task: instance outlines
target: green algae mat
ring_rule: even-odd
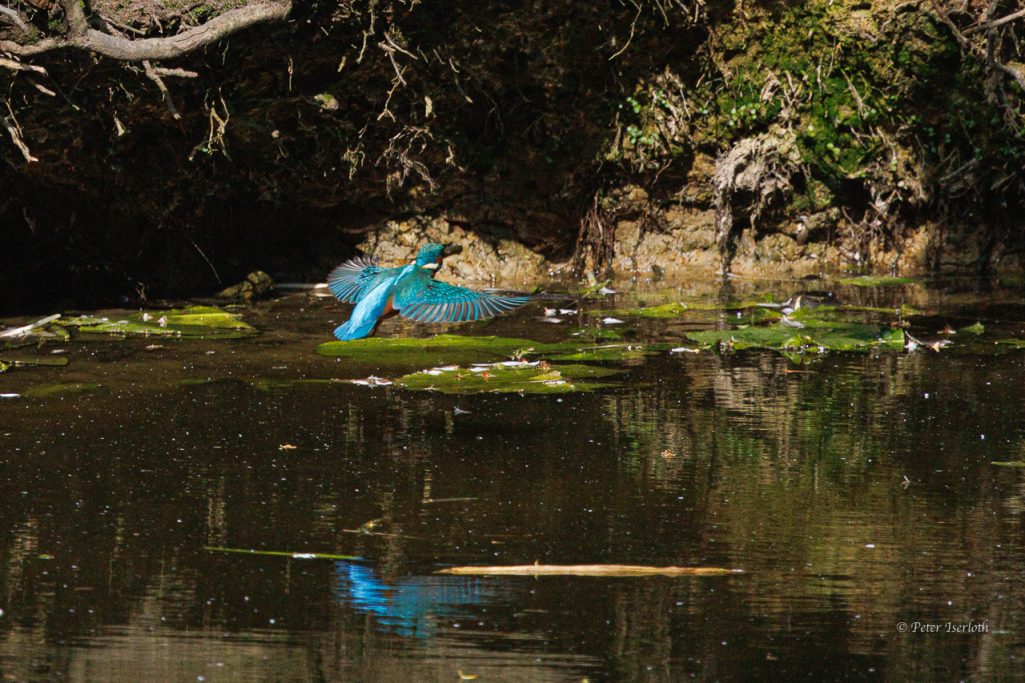
[[[417,391],[435,391],[448,394],[508,393],[537,394],[555,394],[592,391],[613,385],[592,380],[618,374],[620,370],[605,367],[569,364],[551,365],[545,362],[511,362],[472,366],[468,368],[454,367],[436,368],[402,376],[395,383],[406,389]]]
[[[592,360],[615,361],[657,351],[657,345],[645,345],[626,343],[593,343],[586,340],[553,342],[541,342],[528,339],[491,336],[477,337],[445,334],[424,338],[389,338],[373,337],[343,342],[339,341],[326,342],[317,347],[317,353],[325,356],[346,358],[380,367],[405,367],[424,366],[431,367],[452,364],[470,364],[522,358],[530,356],[542,356],[551,360]]]
[[[159,336],[210,339],[240,338],[256,332],[255,328],[242,320],[241,315],[213,306],[194,306],[181,309],[140,311],[118,318],[83,316],[57,320],[58,325],[76,328],[80,333],[122,336]]]

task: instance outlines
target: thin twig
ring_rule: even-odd
[[[982,24],[967,29],[962,33],[966,36],[978,32],[991,30],[1021,18],[1025,17],[1025,8],[997,20],[992,21],[988,23]]]
[[[223,287],[223,283],[214,265],[195,241],[190,238],[190,242],[208,265],[217,279],[219,286]]]
[[[623,47],[612,55],[610,56],[608,61],[612,61],[625,52],[629,46],[633,39],[637,22],[640,17],[642,10],[642,6],[638,4],[637,7],[637,12],[632,23],[631,22],[630,32],[627,40]]]
[[[38,162],[38,158],[34,157],[25,143],[23,139],[21,129],[11,108],[9,101],[4,101],[9,113],[9,117],[4,117],[3,124],[7,130],[15,145],[22,154],[27,163]]]
[[[155,70],[151,63],[147,59],[142,62],[147,77],[155,83],[161,92],[164,103],[174,119],[180,120],[181,116],[174,104],[170,93],[160,75]]]
[[[26,64],[13,60],[2,57],[0,57],[0,66],[15,71],[30,71],[46,75],[47,73],[45,68],[30,64]]]

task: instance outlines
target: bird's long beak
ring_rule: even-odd
[[[445,257],[461,253],[463,250],[462,246],[458,244],[449,243],[444,246],[442,254],[444,258]]]

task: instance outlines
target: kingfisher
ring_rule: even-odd
[[[397,313],[417,323],[446,323],[476,321],[501,314],[530,301],[530,295],[502,296],[453,285],[434,279],[445,257],[460,253],[463,249],[460,245],[429,242],[421,247],[415,260],[408,265],[382,269],[375,258],[358,256],[339,265],[328,276],[328,286],[333,295],[343,302],[354,303],[355,307],[349,319],[334,330],[335,338],[344,341],[370,336],[381,319]]]

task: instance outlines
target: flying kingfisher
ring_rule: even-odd
[[[461,245],[432,243],[422,246],[413,264],[391,268],[381,268],[375,259],[363,256],[350,259],[334,269],[327,278],[330,291],[341,301],[356,304],[349,319],[334,330],[334,335],[341,341],[358,339],[371,335],[380,320],[396,312],[413,321],[427,323],[446,323],[475,321],[499,315],[527,302],[532,298],[528,295],[501,296],[448,284],[434,279],[445,257],[462,252]]]

